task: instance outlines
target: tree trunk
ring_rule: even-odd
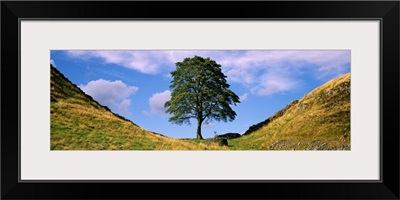
[[[201,126],[202,122],[201,119],[198,119],[197,134],[197,139],[203,139],[202,135],[201,134]]]

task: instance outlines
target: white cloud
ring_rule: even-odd
[[[287,50],[256,50],[254,51],[174,51],[168,52],[168,56],[171,62],[176,62],[181,61],[186,57],[192,57],[196,55],[205,57],[209,57],[222,65],[222,69],[229,82],[242,84],[252,90],[253,94],[265,96],[285,91],[295,90],[301,85],[304,80],[300,77],[302,73],[307,73],[316,79],[329,78],[342,74],[348,70],[348,65],[350,62],[350,50],[297,50],[293,51]]]
[[[151,98],[149,99],[150,111],[144,111],[143,113],[147,115],[159,115],[163,116],[167,115],[166,110],[164,107],[165,102],[166,102],[171,99],[171,92],[168,90],[165,91],[160,93],[157,93],[153,94]]]
[[[55,64],[54,60],[51,59],[50,62],[51,65],[53,65],[53,67],[57,68],[56,64]]]
[[[250,88],[253,94],[265,96],[285,91],[292,91],[297,89],[305,80],[301,78],[301,73],[306,73],[315,79],[319,79],[323,78],[328,79],[339,75],[345,73],[348,69],[350,61],[350,51],[332,50],[311,51],[307,50],[299,51],[278,50],[274,51],[245,51],[241,54],[237,54],[233,56],[229,55],[220,55],[219,62],[223,67],[224,72],[227,76],[229,81],[245,85]]]
[[[169,73],[167,73],[163,75],[164,78],[168,80],[172,80],[172,75]]]
[[[263,67],[267,66],[272,67],[282,67],[282,64],[286,65],[291,64],[296,64],[300,67],[302,63],[314,64],[320,66],[328,65],[334,67],[339,67],[342,65],[350,62],[350,51],[334,50],[320,50],[316,51],[308,50],[302,50],[294,51],[284,50],[264,51],[247,51],[240,55],[236,55],[232,56],[230,55],[221,57],[219,62],[224,65],[231,68],[236,68],[244,69],[258,67]]]
[[[284,77],[278,74],[270,73],[269,73],[260,77],[256,86],[252,88],[252,93],[257,95],[264,96],[270,95],[281,92],[293,90],[302,84],[298,83],[300,82],[293,79]]]
[[[85,60],[93,58],[98,58],[105,62],[109,64],[115,64],[147,74],[154,74],[158,73],[165,64],[167,60],[166,52],[160,51],[100,51],[102,50],[91,51],[67,51],[67,55],[71,57],[78,58]]]
[[[205,128],[211,128],[216,127],[216,125],[212,123],[206,123],[208,124],[203,124],[202,127]]]
[[[89,54],[90,56],[90,51],[84,50],[74,50],[70,51],[66,51],[68,52],[66,53],[73,57],[79,57],[83,58],[83,57],[87,58],[88,56]]]
[[[243,95],[239,96],[240,101],[242,102],[246,100],[247,100],[248,97],[248,93],[244,93]]]
[[[71,57],[85,59],[97,58],[102,60],[106,63],[115,64],[147,74],[153,74],[162,73],[168,78],[167,74],[175,68],[175,63],[181,61],[187,57],[192,57],[196,55],[204,57],[209,57],[222,65],[222,70],[230,83],[236,83],[241,84],[253,91],[253,94],[262,95],[270,95],[278,92],[294,90],[301,82],[301,73],[308,73],[310,77],[317,79],[329,79],[344,73],[348,70],[350,59],[350,50],[272,50],[236,51],[155,51],[140,50],[136,51],[69,51],[67,52]]]
[[[228,81],[231,81],[244,84],[246,85],[253,84],[255,81],[255,74],[249,73],[251,72],[244,70],[246,69],[239,69],[233,68],[228,70],[224,73],[227,77]]]
[[[129,97],[137,92],[139,88],[135,86],[128,86],[120,80],[111,81],[100,79],[98,80],[91,81],[85,85],[79,85],[80,88],[87,94],[93,97],[97,101],[101,104],[108,107],[113,111],[123,115],[128,115],[132,114],[128,111],[130,104],[131,106],[131,101]]]
[[[129,109],[129,108],[131,104],[131,100],[129,99],[125,99],[123,100],[119,103],[118,108],[119,112],[123,115],[131,116],[131,114],[128,109]]]

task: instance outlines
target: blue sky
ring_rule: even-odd
[[[165,113],[164,103],[170,99],[170,91],[169,87],[171,79],[170,72],[175,69],[175,63],[196,55],[210,58],[222,65],[222,71],[226,75],[231,90],[239,96],[241,103],[231,107],[238,114],[233,122],[219,122],[213,121],[209,124],[203,124],[202,131],[203,138],[214,137],[214,131],[218,134],[223,134],[229,132],[243,133],[252,125],[262,121],[284,107],[293,100],[300,99],[315,88],[325,83],[331,79],[350,72],[350,50],[223,50],[202,51],[152,50],[106,50],[51,50],[50,55],[50,62],[71,81],[101,104],[107,106],[114,112],[124,116],[145,129],[176,138],[196,138],[196,121],[192,119],[192,125],[178,125],[167,122],[170,115]]]

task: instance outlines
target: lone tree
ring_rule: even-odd
[[[227,120],[232,121],[235,119],[236,113],[231,109],[230,105],[236,105],[236,103],[240,103],[239,98],[235,93],[228,89],[231,86],[226,82],[226,77],[221,70],[221,66],[209,58],[203,58],[199,56],[195,56],[192,58],[186,58],[181,62],[176,62],[176,69],[171,72],[173,80],[171,81],[170,90],[172,88],[171,99],[164,104],[164,107],[167,108],[166,112],[174,115],[168,119],[170,122],[181,125],[181,124],[185,123],[190,125],[190,119],[193,118],[197,119],[197,139],[203,139],[201,132],[201,126],[203,122],[208,123],[213,120],[226,122]]]

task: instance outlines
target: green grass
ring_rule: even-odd
[[[111,112],[108,108],[101,105],[84,93],[67,79],[55,68],[51,67],[51,105],[50,112],[51,117],[50,138],[50,149],[53,150],[200,150],[229,149],[226,147],[222,147],[215,145],[206,145],[203,143],[195,143],[167,137],[150,132],[129,121],[122,117]]]
[[[67,79],[55,68],[51,67],[51,104],[50,150],[57,150],[279,150],[332,149],[350,149],[350,74],[331,81],[307,94],[295,104],[287,109],[283,115],[275,118],[268,125],[263,124],[260,129],[238,138],[228,140],[228,147],[214,144],[206,144],[205,140],[193,139],[176,139],[153,133],[116,114],[112,113],[107,107],[101,105],[84,93]]]
[[[336,79],[332,80],[303,97],[298,103],[286,110],[284,115],[275,119],[265,126],[247,135],[229,141],[236,149],[245,150],[257,149],[262,150],[308,150],[312,149],[325,150],[337,149],[346,150],[350,149],[350,73]]]

